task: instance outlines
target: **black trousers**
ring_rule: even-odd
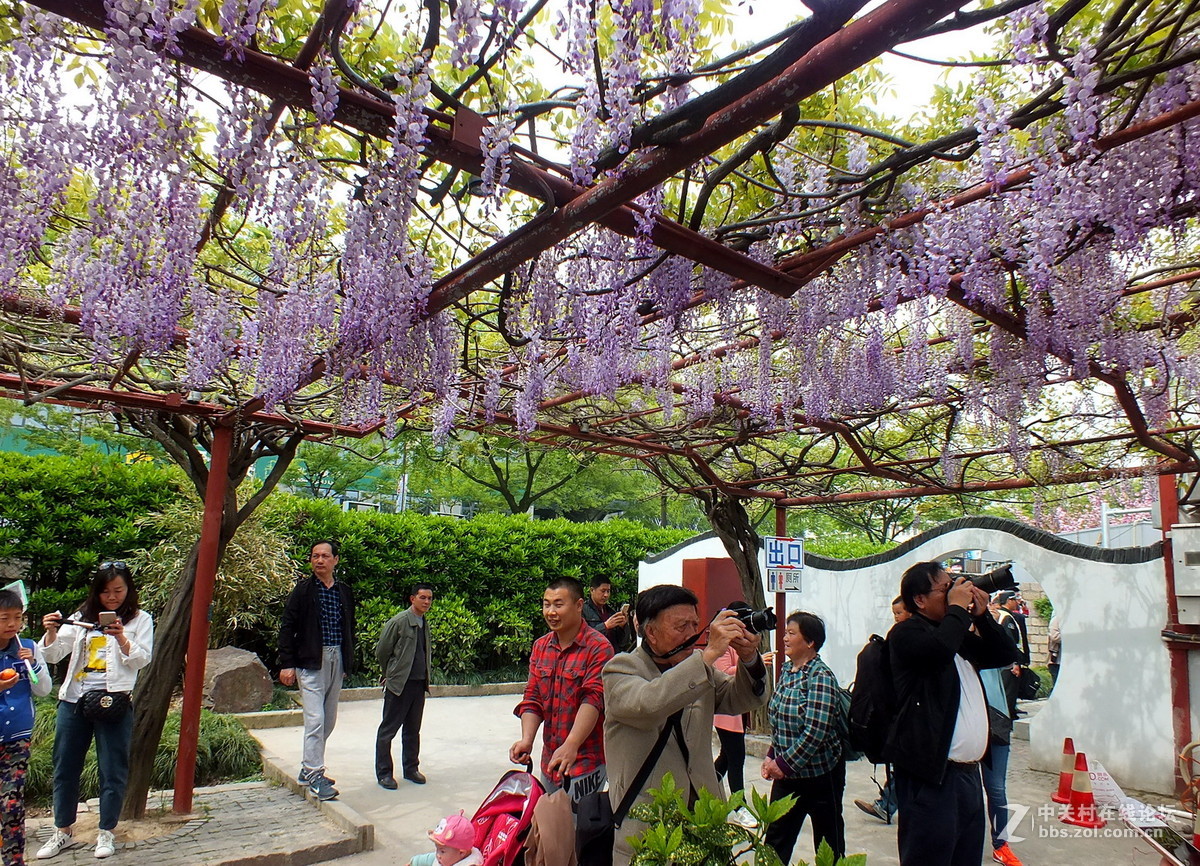
[[[392,742],[398,732],[402,730],[401,739],[403,774],[408,775],[419,770],[420,730],[422,722],[426,691],[426,682],[409,680],[399,695],[385,688],[382,720],[377,733],[376,750],[376,773],[378,780],[393,775],[394,767],[391,748]]]
[[[744,767],[746,754],[744,733],[739,731],[730,731],[718,728],[716,730],[720,746],[719,754],[715,760],[714,766],[719,779],[728,774],[729,789],[730,795],[744,789]]]
[[[767,829],[765,841],[778,855],[783,864],[790,863],[793,849],[806,817],[811,816],[814,846],[818,850],[822,839],[827,841],[837,857],[845,856],[845,828],[842,810],[842,801],[845,785],[845,761],[840,761],[828,774],[809,779],[787,778],[773,782],[770,799],[774,801],[789,794],[796,796],[796,803],[790,811]]]
[[[922,781],[898,768],[894,772],[899,811],[898,828],[898,847],[901,866],[978,866],[982,859],[987,822],[980,768],[978,764],[948,764],[942,783],[937,785]]]

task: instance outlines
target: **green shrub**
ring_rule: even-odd
[[[31,591],[51,589],[62,591],[80,588],[80,600],[87,580],[101,559],[127,558],[135,549],[153,546],[159,538],[152,529],[137,526],[137,519],[164,507],[180,495],[183,477],[178,471],[149,464],[126,465],[118,459],[100,457],[85,461],[66,457],[25,455],[0,451],[0,557],[29,561],[28,581]]]
[[[772,801],[752,788],[747,788],[749,802],[742,791],[734,794],[726,801],[705,790],[700,790],[694,804],[689,807],[684,796],[685,791],[676,784],[671,773],[666,773],[659,787],[650,790],[651,801],[636,804],[629,812],[630,817],[647,825],[643,831],[629,840],[634,852],[631,866],[677,866],[681,864],[702,864],[706,866],[781,866],[780,857],[766,842],[766,833],[769,826],[788,813],[795,806],[795,796],[788,795]],[[815,866],[865,866],[866,854],[857,854],[838,859],[826,841],[822,840],[814,862]],[[730,822],[730,814],[744,804],[756,819],[756,827],[749,828]],[[805,861],[797,861],[796,866],[806,866]]]
[[[534,627],[526,613],[512,609],[506,601],[501,599],[492,599],[483,609],[483,621],[489,629],[491,648],[487,667],[492,668],[519,666],[527,663],[532,644],[536,636]]]
[[[1043,620],[1048,623],[1053,617],[1053,605],[1049,597],[1043,596],[1033,600],[1033,607],[1037,615]]]
[[[342,512],[335,502],[301,498],[275,491],[257,512],[256,548],[285,549],[289,559],[276,571],[305,575],[310,544],[329,537],[342,542],[339,578],[350,585],[356,596],[360,671],[352,681],[372,683],[379,677],[372,650],[389,613],[407,607],[411,584],[421,580],[434,586],[433,621],[447,598],[469,599],[460,612],[473,646],[451,645],[463,637],[443,635],[441,648],[434,644],[436,676],[524,667],[532,640],[546,630],[541,615],[541,596],[549,578],[572,575],[586,584],[599,574],[613,582],[615,599],[631,601],[636,592],[637,564],[645,555],[667,548],[691,536],[689,531],[657,529],[625,520],[585,523],[491,514],[467,520],[413,513]],[[39,636],[41,617],[51,610],[71,611],[85,598],[88,579],[100,557],[128,558],[138,549],[157,554],[171,546],[177,564],[189,546],[163,543],[173,532],[178,543],[181,513],[177,511],[156,518],[182,497],[179,472],[147,464],[125,465],[115,460],[80,461],[67,458],[0,454],[0,555],[30,559],[32,636]],[[213,615],[229,643],[255,652],[270,665],[275,655],[281,603],[275,600],[281,581],[277,572],[267,586],[255,575],[238,582],[240,591],[253,596],[255,605],[233,604]],[[169,587],[171,568],[165,568],[157,581],[147,579],[146,598],[152,611],[156,586]],[[228,574],[224,570],[217,597],[220,607]],[[277,544],[260,542],[273,533],[283,540]]]
[[[195,785],[206,786],[248,779],[260,775],[261,762],[258,744],[235,718],[202,710],[197,753]],[[37,710],[26,789],[26,803],[31,806],[45,806],[50,804],[52,796],[53,762],[52,752],[57,702],[52,698],[37,699]],[[176,711],[169,713],[155,757],[151,788],[164,789],[173,788],[178,748],[180,714]],[[86,758],[81,779],[80,800],[97,797],[99,792],[98,771],[94,743]]]
[[[371,685],[376,684],[382,672],[375,656],[375,649],[385,624],[403,608],[387,599],[371,598],[366,600],[356,599],[356,673],[368,679]]]
[[[480,646],[485,634],[483,626],[470,608],[466,599],[455,595],[443,595],[426,616],[434,669],[451,676],[466,674],[476,669]]]
[[[1048,698],[1053,688],[1053,679],[1047,667],[1041,666],[1036,666],[1031,669],[1039,676],[1041,681],[1036,698],[1039,700]]]
[[[839,537],[835,536],[809,540],[805,540],[805,552],[834,559],[854,559],[884,552],[896,546],[894,543],[881,543],[858,537]]]
[[[236,634],[277,628],[283,601],[294,586],[295,569],[287,553],[289,538],[265,523],[262,511],[258,511],[242,524],[226,548],[217,572],[210,615],[209,647],[214,648],[232,644]],[[186,569],[201,531],[204,503],[192,492],[157,512],[138,518],[137,526],[151,530],[161,538],[154,546],[135,551],[128,562],[138,577],[142,607],[158,617]]]

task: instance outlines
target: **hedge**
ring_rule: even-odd
[[[666,548],[692,535],[690,531],[653,528],[622,520],[588,523],[488,514],[467,520],[410,513],[343,512],[330,502],[282,496],[271,507],[270,521],[294,539],[293,554],[301,568],[312,544],[324,539],[337,539],[341,546],[338,574],[355,592],[359,618],[360,664],[368,679],[378,673],[371,652],[375,636],[390,613],[407,606],[410,585],[421,580],[434,586],[435,600],[430,616],[431,641],[437,672],[464,674],[474,670],[510,667],[523,659],[533,638],[545,630],[539,607],[546,582],[557,576],[573,576],[588,586],[593,577],[604,576],[614,584],[614,599],[631,600],[636,592],[638,562],[649,553]]]
[[[431,643],[435,653],[435,676],[465,678],[522,664],[532,640],[546,629],[539,610],[545,582],[556,576],[575,576],[586,585],[599,574],[613,581],[615,600],[633,599],[639,559],[691,536],[689,531],[659,529],[623,520],[588,523],[488,514],[468,520],[411,513],[343,512],[335,503],[276,492],[261,506],[263,522],[285,535],[298,575],[307,572],[307,556],[312,543],[333,537],[342,543],[339,576],[354,589],[358,608],[361,682],[378,676],[372,650],[380,628],[390,615],[408,604],[409,587],[419,580],[433,585],[436,599],[430,618]],[[61,457],[0,453],[0,557],[28,560],[31,598],[28,622],[37,637],[43,613],[57,609],[66,612],[82,601],[91,574],[100,559],[128,557],[135,549],[155,547],[163,538],[136,522],[179,498],[183,479],[178,470],[99,457],[90,463]],[[275,662],[279,602],[267,602],[267,626],[235,635],[235,644],[258,653],[268,666]]]
[[[0,451],[0,558],[29,561],[27,580],[32,590],[67,592],[77,604],[81,590],[101,559],[120,559],[136,549],[153,546],[158,539],[152,533],[134,524],[138,517],[161,508],[178,497],[183,478],[179,472],[149,464],[127,465],[116,459],[98,457],[93,462],[55,456],[33,456]]]

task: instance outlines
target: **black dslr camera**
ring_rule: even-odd
[[[774,610],[770,608],[755,610],[743,601],[736,601],[728,604],[727,609],[734,611],[737,619],[752,633],[759,634],[772,631],[777,627],[777,618]]]
[[[1000,590],[1015,590],[1019,588],[1012,573],[1012,564],[1006,564],[983,574],[975,575],[964,575],[976,586],[990,595]]]

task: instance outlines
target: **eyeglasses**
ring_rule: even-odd
[[[99,570],[129,570],[126,561],[117,560],[115,561],[109,561],[101,562],[99,566]]]

